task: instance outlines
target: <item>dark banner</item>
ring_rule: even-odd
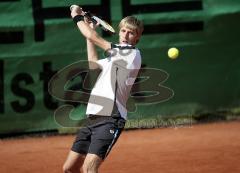
[[[80,33],[70,17],[69,7],[72,3],[80,5],[86,10],[96,14],[107,21],[117,30],[118,23],[124,16],[135,15],[144,21],[145,29],[142,37],[137,46],[141,51],[143,62],[139,75],[138,83],[133,86],[132,97],[128,100],[129,119],[153,119],[159,116],[181,116],[229,110],[238,108],[240,104],[240,72],[239,68],[240,60],[237,52],[240,48],[239,38],[240,34],[240,1],[232,0],[138,0],[99,0],[89,1],[74,0],[70,1],[44,0],[5,0],[0,2],[1,13],[0,18],[0,134],[50,130],[64,127],[79,126],[78,121],[85,117],[86,104],[90,93],[90,88],[84,88],[84,80],[89,72],[79,70],[75,65],[86,69],[86,41]],[[53,85],[55,90],[59,89],[59,96],[49,92],[50,79],[56,74],[60,74],[60,85]],[[178,59],[168,59],[167,52],[170,47],[177,47],[180,52]],[[118,34],[112,35],[99,29],[99,34],[109,41],[117,42]],[[55,113],[61,111],[65,105],[71,105],[65,108],[69,114],[59,117]],[[66,78],[62,78],[64,70],[71,68]],[[104,58],[104,52],[98,49],[99,56]],[[78,76],[73,76],[78,70]]]

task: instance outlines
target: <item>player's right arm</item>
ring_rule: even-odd
[[[78,21],[80,22],[77,22],[78,29],[80,30],[82,34],[86,39],[91,41],[94,44],[98,46],[104,50],[107,50],[111,48],[111,43],[99,36],[97,32],[94,30],[87,24],[83,21]],[[73,18],[78,15],[84,15],[84,13],[80,7],[78,6],[76,6],[72,9],[71,14],[72,18]]]
[[[87,54],[88,58],[89,66],[90,69],[94,69],[98,68],[98,66],[96,62],[98,61],[98,54],[96,50],[96,48],[94,44],[93,42],[92,44],[92,41],[88,39],[86,39],[87,45]],[[89,23],[86,21],[84,21],[88,24],[89,24],[90,27],[95,30],[96,27],[95,24],[91,23]]]

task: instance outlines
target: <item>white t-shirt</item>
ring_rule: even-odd
[[[114,104],[116,101],[117,108],[120,113],[122,118],[127,119],[127,113],[126,104],[129,97],[132,86],[137,76],[138,72],[141,67],[141,58],[140,51],[130,45],[123,44],[119,45],[114,44],[112,51],[112,55],[106,58],[97,61],[97,65],[98,64],[102,70],[92,90],[87,107],[86,115],[90,115],[88,114],[98,115],[111,116],[113,109]]]

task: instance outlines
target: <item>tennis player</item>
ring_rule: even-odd
[[[83,14],[82,7],[76,6],[71,10],[71,15],[79,30],[86,39],[89,65],[90,69],[100,68],[102,70],[91,92],[90,98],[88,103],[86,112],[89,124],[80,129],[78,133],[63,167],[63,173],[80,173],[81,167],[83,172],[84,173],[97,173],[99,167],[106,157],[117,140],[123,129],[127,118],[127,113],[126,104],[129,97],[131,88],[137,76],[137,74],[141,66],[141,58],[140,51],[134,46],[138,43],[143,31],[143,23],[133,16],[129,16],[122,19],[119,25],[119,44],[114,44],[100,37],[95,30],[96,25],[85,20]],[[108,52],[108,56],[103,59],[99,60],[95,46],[97,46]]]

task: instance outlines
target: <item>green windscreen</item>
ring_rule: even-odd
[[[142,68],[139,75],[146,78],[134,86],[135,95],[133,92],[129,102],[129,119],[134,119],[138,117],[145,119],[161,116],[191,115],[238,108],[240,104],[240,59],[237,52],[240,48],[240,25],[239,21],[240,15],[240,1],[234,0],[111,0],[94,0],[90,1],[82,0],[61,1],[57,0],[6,0],[0,2],[0,130],[0,134],[18,133],[51,130],[66,126],[73,126],[85,116],[86,106],[86,101],[73,101],[54,96],[49,93],[49,82],[53,75],[76,63],[81,67],[87,67],[86,41],[70,18],[69,5],[74,4],[81,5],[85,11],[90,11],[108,22],[117,30],[119,21],[126,16],[133,15],[144,21],[145,30],[137,46],[142,54]],[[86,74],[85,72],[78,76],[74,76],[63,86],[62,91],[71,89],[75,92],[81,90]],[[72,104],[72,112],[59,123],[54,116],[59,107]],[[98,33],[106,39],[114,43],[118,43],[118,34],[112,35],[97,28]],[[181,53],[175,61],[167,57],[167,50],[172,47],[177,47]],[[104,57],[104,52],[98,48],[99,57]],[[81,99],[81,92],[76,95]],[[89,89],[85,93],[89,94]]]

